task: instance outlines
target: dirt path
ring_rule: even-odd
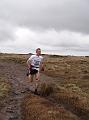
[[[10,97],[8,101],[10,101],[4,105],[6,106],[4,107],[3,108],[0,112],[0,120],[22,120],[21,115],[21,109],[20,104],[21,106],[21,100],[26,94],[29,87],[29,86],[26,74],[26,67],[24,67],[19,64],[17,64],[13,62],[6,62],[0,61],[0,75],[4,76],[5,79],[9,80],[10,84],[11,82],[12,88],[12,92]],[[42,78],[44,82],[45,79],[45,75],[42,75],[41,80]],[[46,77],[46,80],[51,80],[52,78],[50,77]]]
[[[0,116],[1,116],[0,120],[21,120],[21,114],[20,110],[21,112],[20,108],[21,100],[22,99],[24,95],[25,87],[23,84],[23,80],[25,79],[25,70],[21,65],[13,63],[13,62],[8,63],[6,62],[0,62],[0,66],[2,66],[2,69],[0,69],[0,74],[4,75],[5,78],[8,79],[12,86],[12,91],[11,95],[9,99],[9,101],[6,105],[1,111]]]
[[[21,115],[21,102],[23,98],[27,94],[29,86],[26,74],[26,67],[23,66],[19,64],[17,64],[13,62],[6,62],[0,61],[0,74],[4,76],[5,78],[9,80],[9,81],[12,85],[12,91],[11,96],[10,96],[8,101],[10,101],[6,103],[2,110],[0,110],[0,120],[22,120]],[[43,74],[41,76],[42,81],[46,80],[47,81],[52,81],[56,80],[56,79],[49,77]]]

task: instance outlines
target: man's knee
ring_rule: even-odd
[[[36,80],[39,80],[39,73],[37,73],[36,76]]]
[[[37,75],[36,80],[39,80],[39,77]]]

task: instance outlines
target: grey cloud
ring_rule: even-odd
[[[1,48],[6,51],[6,50],[16,52],[20,51],[25,51],[27,52],[33,48],[40,47],[41,47],[45,50],[58,52],[61,51],[65,53],[74,53],[81,52],[89,54],[87,51],[89,51],[89,40],[88,42],[89,36],[88,37],[89,31],[89,26],[88,28],[89,20],[89,1],[87,0],[4,0],[0,2],[0,45],[2,45],[2,47],[0,47]],[[21,30],[19,33],[16,28],[20,28],[22,30],[24,29],[23,33]],[[16,33],[17,31],[18,33],[18,38],[15,33]],[[65,31],[69,31],[70,32],[65,32]],[[25,30],[26,27],[27,31]],[[23,35],[24,32],[26,33]]]
[[[85,35],[78,33],[66,31],[60,31],[62,32],[53,30],[42,31],[44,32],[40,31],[40,32],[36,30],[33,30],[25,28],[18,28],[18,29],[15,33],[14,41],[8,41],[10,42],[6,41],[5,43],[2,43],[0,48],[4,51],[10,52],[25,53],[33,52],[37,47],[41,47],[42,49],[45,53],[59,54],[63,54],[80,55],[89,55],[89,46],[88,48],[89,44],[89,40],[88,42],[89,36],[87,35]],[[72,40],[70,39],[73,38]]]
[[[35,27],[49,28],[54,28],[60,30],[67,30],[76,31],[80,32],[89,33],[88,20],[89,22],[89,4],[88,0],[61,0],[63,1],[55,0],[36,0],[38,1],[32,0],[12,0],[3,0],[0,5],[1,10],[2,9],[0,12],[0,16],[4,19],[6,19],[18,24],[18,25],[30,27]]]
[[[14,28],[15,30],[14,25],[13,27],[10,23],[6,22],[8,21],[0,20],[0,41],[3,41],[1,42],[11,40],[13,37],[14,39]]]

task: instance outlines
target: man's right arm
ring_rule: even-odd
[[[31,66],[31,60],[29,59],[28,58],[27,63],[28,68],[32,67]]]

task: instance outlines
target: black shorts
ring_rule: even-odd
[[[39,72],[37,71],[39,70],[33,69],[31,71],[30,69],[30,74],[33,75]]]
[[[31,71],[28,70],[27,75],[28,77],[30,74],[33,75],[35,74],[38,73],[38,70],[34,69],[29,70]]]

